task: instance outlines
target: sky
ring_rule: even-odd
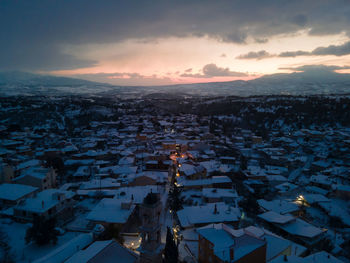
[[[304,66],[327,67],[340,73],[350,73],[350,0],[210,0],[139,0],[135,1],[103,0],[44,0],[0,0],[0,71],[25,71],[36,73],[73,77],[119,85],[160,85],[253,79],[269,74],[294,72]]]

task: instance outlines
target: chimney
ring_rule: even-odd
[[[231,247],[229,248],[230,256],[230,261],[233,261],[234,259],[234,251],[233,247]]]
[[[214,214],[217,214],[218,213],[217,209],[217,205],[215,203],[214,210]]]

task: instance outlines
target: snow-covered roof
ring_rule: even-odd
[[[217,203],[209,203],[203,206],[188,206],[177,212],[177,215],[179,219],[180,223],[182,227],[188,227],[197,224],[213,223],[224,222],[234,222],[238,221],[241,215],[241,212],[239,208],[230,207],[230,206],[222,202]],[[214,213],[215,207],[216,205],[217,213]]]
[[[59,204],[62,200],[57,200],[59,199],[54,196],[57,195],[61,195],[66,199],[72,198],[75,194],[74,192],[70,191],[66,191],[55,189],[47,189],[40,192],[35,196],[31,198],[26,199],[22,202],[16,206],[16,209],[28,211],[36,213],[42,213]]]
[[[120,187],[120,183],[116,181],[118,180],[117,179],[111,178],[107,177],[109,178],[99,179],[93,179],[89,181],[85,182],[82,182],[80,186],[80,189],[85,189],[85,190],[89,189],[110,188],[116,188]]]
[[[99,202],[87,216],[87,219],[93,221],[97,222],[116,223],[124,223],[126,222],[133,211],[135,207],[132,203],[130,207],[127,206],[123,207],[122,208],[122,203],[126,202],[124,201],[119,199],[105,198]]]
[[[208,178],[204,179],[192,180],[187,180],[186,178],[182,177],[177,178],[178,185],[179,184],[183,186],[203,186],[221,183],[232,183],[231,179],[227,176],[215,176]]]
[[[84,250],[81,250],[75,254],[65,262],[67,263],[84,262],[114,262],[133,263],[137,262],[138,258],[136,254],[124,247],[119,244],[113,240],[108,240],[104,241],[96,241]]]
[[[202,191],[202,196],[209,198],[237,198],[238,196],[237,192],[235,190],[231,189],[213,188],[203,188]]]
[[[9,184],[5,183],[0,185],[0,199],[5,200],[15,201],[25,196],[38,190],[38,189],[39,188],[30,186],[19,184]]]
[[[305,262],[308,263],[315,263],[313,262],[322,263],[342,263],[344,262],[340,260],[325,251],[321,251],[310,255],[306,257],[305,258]]]
[[[244,229],[245,232],[255,236],[259,238],[263,239],[267,242],[266,257],[267,261],[268,261],[275,257],[290,247],[291,247],[292,243],[292,242],[281,237],[263,228],[259,228],[255,226],[250,226]]]
[[[292,202],[291,202],[284,200],[277,200],[268,201],[264,199],[260,199],[258,200],[257,201],[259,205],[259,206],[268,211],[273,211],[277,213],[282,214],[290,213],[298,211],[299,209],[298,205]]]
[[[127,156],[123,157],[119,160],[118,164],[121,165],[133,165],[133,164],[135,160],[135,158],[133,157],[125,157]]]
[[[313,238],[323,233],[323,231],[321,229],[314,226],[298,218],[296,218],[295,221],[289,223],[284,225],[281,225],[280,227],[289,233],[293,235],[297,235],[303,237]]]
[[[183,172],[186,176],[189,176],[195,174],[199,172],[202,172],[205,168],[205,167],[201,165],[197,166],[185,163],[180,167],[179,168],[179,172]]]
[[[230,255],[230,248],[234,249],[233,250],[233,261],[236,261],[250,253],[256,249],[264,245],[265,241],[255,236],[245,233],[244,229],[235,230],[228,226],[224,224],[212,224],[201,228],[199,228],[196,230],[199,234],[210,242],[214,245],[213,250],[215,255],[225,262],[231,262]]]
[[[136,173],[136,172],[138,168],[137,166],[123,166],[118,165],[114,166],[110,166],[101,168],[99,170],[100,173],[105,173],[110,171],[115,174],[132,174]]]
[[[331,200],[324,196],[325,195],[317,194],[304,194],[303,196],[308,203],[310,204],[324,202],[330,202]]]
[[[260,214],[257,216],[263,219],[268,222],[273,223],[281,224],[285,224],[294,220],[294,217],[291,215],[285,214],[287,215],[282,215],[273,211],[268,211],[268,212],[261,214]]]
[[[43,257],[39,259],[34,261],[34,263],[46,263],[44,262],[56,263],[67,262],[64,260],[66,260],[70,257],[80,249],[82,249],[89,245],[93,240],[93,234],[91,233],[82,233],[84,234],[79,234],[79,235],[56,249]]]
[[[34,159],[30,160],[29,160],[21,163],[17,165],[16,169],[19,170],[20,170],[30,167],[39,166],[41,164],[40,160]]]

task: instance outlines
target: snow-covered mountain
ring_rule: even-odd
[[[0,96],[19,95],[61,95],[74,94],[119,96],[132,97],[149,96],[161,97],[165,94],[172,94],[178,96],[241,96],[264,95],[302,95],[325,94],[345,94],[350,93],[350,74],[340,74],[332,71],[302,72],[287,74],[276,74],[264,76],[260,78],[248,81],[242,81],[242,80],[226,82],[187,84],[163,86],[131,87],[124,87],[78,79],[50,76],[46,76],[20,72],[0,73]]]
[[[14,72],[0,72],[0,95],[6,96],[15,95],[45,95],[66,94],[70,94],[93,93],[104,91],[104,87],[110,87],[110,84],[105,84],[79,79],[63,77],[44,75],[35,74],[24,72],[12,71]]]

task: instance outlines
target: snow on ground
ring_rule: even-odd
[[[43,256],[49,253],[58,247],[69,241],[74,237],[81,233],[68,232],[61,236],[58,236],[58,240],[56,245],[51,244],[43,246],[38,246],[32,243],[28,244],[25,243],[25,236],[27,228],[30,227],[30,224],[22,224],[14,222],[10,224],[5,224],[4,220],[0,220],[0,227],[8,236],[9,244],[12,250],[11,251],[15,258],[15,262],[24,263],[30,262]]]

